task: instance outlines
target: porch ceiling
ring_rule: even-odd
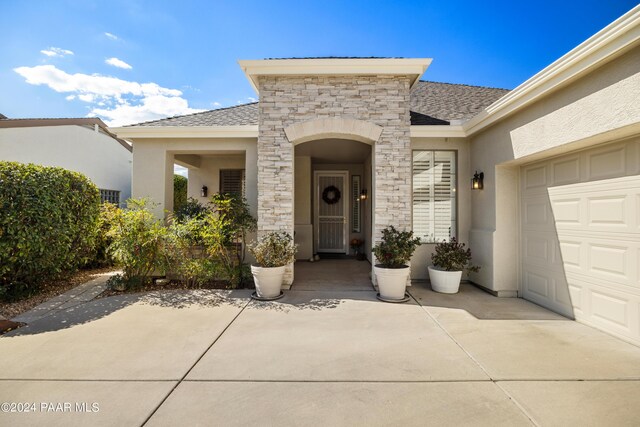
[[[365,161],[371,150],[371,146],[360,142],[350,140],[338,139],[321,139],[300,144],[295,147],[295,155],[300,156],[309,156],[313,159],[314,163],[361,163]]]

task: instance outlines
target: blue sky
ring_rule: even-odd
[[[513,88],[636,5],[635,1],[605,0],[519,2],[515,1],[332,1],[181,1],[1,0],[0,15],[0,112],[10,117],[80,117],[98,115],[109,124],[116,125],[250,102],[257,97],[235,61],[271,57],[330,56],[378,56],[429,57],[435,60],[422,78],[427,80],[508,88]]]

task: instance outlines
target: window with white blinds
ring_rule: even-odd
[[[456,152],[449,151],[415,150],[413,154],[413,231],[415,236],[420,238],[425,243],[429,243],[448,240],[452,237],[456,237]]]
[[[220,193],[226,193],[235,194],[243,196],[245,195],[245,169],[221,169],[220,172]]]

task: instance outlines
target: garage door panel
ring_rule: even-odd
[[[562,160],[553,162],[551,166],[553,172],[552,179],[554,185],[559,185],[575,183],[580,181],[580,159],[577,155],[571,158],[563,158]]]
[[[618,177],[625,174],[626,170],[626,146],[619,146],[614,148],[607,148],[596,150],[586,153],[588,169],[587,171],[589,181]]]
[[[632,289],[640,289],[640,267],[638,263],[640,259],[640,236],[633,234],[618,234],[607,237],[605,233],[574,232],[558,231],[559,249],[562,261],[562,269],[566,274],[574,273],[613,283],[616,286],[623,286]],[[555,263],[548,263],[549,268],[557,268]],[[539,261],[537,265],[542,265]]]
[[[630,333],[631,327],[629,320],[629,308],[630,302],[628,298],[624,297],[619,297],[608,292],[594,289],[590,291],[591,297],[591,303],[592,315],[599,320],[611,324],[617,328],[621,328]]]
[[[522,252],[527,259],[527,263],[533,266],[538,266],[546,268],[550,268],[561,273],[563,269],[562,257],[555,233],[551,232],[528,232],[522,236]]]
[[[524,169],[525,182],[525,189],[529,189],[527,190],[538,188],[542,189],[546,188],[549,184],[547,178],[548,174],[546,165],[539,166],[535,166]]]
[[[607,146],[571,154],[543,162],[523,166],[521,172],[521,275],[523,296],[534,302],[640,345],[640,174],[640,165],[635,160],[640,154],[640,144],[636,139]]]
[[[552,201],[552,210],[554,222],[557,227],[573,228],[580,227],[585,223],[582,213],[584,212],[583,201],[579,198],[574,197],[570,198],[562,197],[564,198],[557,198]]]
[[[523,277],[523,293],[526,299],[552,309],[557,312],[569,317],[573,317],[573,312],[569,288],[565,277],[561,271],[555,272],[547,268],[531,265],[526,265]]]
[[[536,231],[553,231],[555,230],[552,212],[550,208],[548,195],[544,194],[544,195],[535,196],[528,199],[523,205],[523,220],[522,225],[525,230]]]

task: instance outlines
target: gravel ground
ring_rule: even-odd
[[[80,270],[69,278],[50,282],[43,284],[39,293],[31,297],[15,302],[4,302],[0,301],[0,318],[3,317],[10,319],[31,309],[42,303],[90,280],[102,274],[118,270],[115,266],[95,269]]]

